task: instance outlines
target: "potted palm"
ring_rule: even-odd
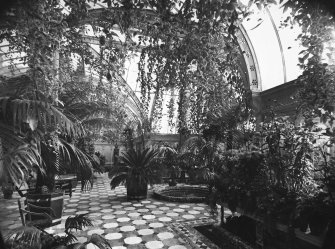
[[[159,160],[158,161],[162,168],[168,171],[168,182],[169,186],[176,186],[177,182],[176,179],[178,176],[179,169],[178,160],[178,152],[173,148],[168,145],[164,145],[159,148]]]
[[[136,151],[132,149],[122,153],[120,158],[120,162],[114,167],[113,167],[109,173],[109,177],[111,178],[111,188],[113,189],[119,185],[125,182],[127,189],[127,199],[132,200],[136,200],[145,199],[147,196],[148,184],[155,183],[157,179],[157,175],[154,169],[155,165],[155,159],[158,154],[158,151],[150,148],[146,148],[143,150]]]
[[[61,109],[50,103],[46,97],[41,93],[38,94],[38,98],[30,88],[34,83],[29,76],[25,75],[2,80],[0,82],[0,145],[1,149],[0,174],[0,180],[7,175],[16,188],[27,186],[27,180],[32,170],[37,172],[36,188],[32,191],[27,193],[27,200],[36,204],[47,205],[54,209],[56,216],[56,220],[60,221],[63,203],[63,192],[56,193],[55,188],[55,176],[61,172],[61,170],[68,166],[74,171],[80,174],[82,180],[88,182],[92,174],[92,159],[69,142],[67,138],[77,136],[83,133],[82,128],[74,123],[63,114]]]
[[[11,199],[14,191],[13,183],[9,182],[5,182],[3,183],[2,184],[2,190],[4,198],[5,199]]]

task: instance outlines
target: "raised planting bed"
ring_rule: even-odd
[[[191,221],[174,222],[170,224],[170,228],[188,245],[188,248],[225,249],[253,249],[253,247],[244,242],[238,237],[232,234],[223,228],[219,225],[217,220],[212,218],[201,218]]]
[[[251,246],[244,242],[238,237],[229,232],[221,227],[217,225],[212,224],[210,225],[196,226],[195,229],[202,234],[208,239],[215,244],[218,248],[223,249],[251,249],[255,248]]]
[[[153,197],[162,200],[173,202],[184,202],[199,203],[207,201],[209,193],[209,190],[207,186],[182,185],[179,185],[175,186],[168,186],[157,188],[153,191]]]

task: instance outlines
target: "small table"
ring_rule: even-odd
[[[55,181],[56,188],[61,188],[59,189],[65,190],[66,195],[68,193],[70,197],[72,197],[72,193],[74,190],[77,184],[77,177],[78,176],[69,174],[70,175],[60,175]]]

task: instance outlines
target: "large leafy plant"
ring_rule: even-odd
[[[122,183],[126,183],[133,177],[137,176],[140,180],[146,184],[150,184],[154,183],[158,180],[157,177],[157,172],[154,171],[155,166],[154,162],[157,155],[158,155],[158,151],[150,148],[146,148],[143,150],[134,151],[136,150],[130,150],[126,152],[123,152],[120,158],[120,163],[112,168],[108,176],[111,178],[111,185],[112,189],[121,184]]]
[[[47,98],[40,92],[36,92],[31,90],[33,83],[30,77],[24,75],[8,79],[4,79],[0,82],[1,94],[0,99],[1,105],[0,114],[0,124],[2,128],[0,134],[0,139],[2,147],[1,176],[9,176],[15,185],[19,187],[26,182],[28,176],[37,166],[39,178],[37,182],[37,189],[46,184],[51,192],[54,187],[54,176],[65,168],[71,165],[73,171],[80,172],[82,179],[88,181],[91,177],[93,160],[87,155],[66,140],[69,138],[83,134],[83,130],[80,125],[73,123],[67,116],[63,114],[61,109],[49,103]],[[67,160],[68,164],[63,163]]]

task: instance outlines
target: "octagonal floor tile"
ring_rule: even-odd
[[[150,223],[149,226],[153,228],[157,228],[162,227],[165,225],[163,223],[155,222],[154,223]]]
[[[160,241],[150,241],[146,243],[145,244],[146,248],[151,249],[158,249],[163,247],[165,245]]]
[[[170,239],[174,237],[174,234],[169,232],[164,232],[160,233],[157,235],[160,240]]]
[[[141,229],[137,231],[139,235],[145,236],[146,235],[150,235],[154,233],[154,230],[152,229]]]
[[[187,249],[185,246],[181,245],[175,245],[168,248],[169,249]]]
[[[120,239],[122,238],[122,234],[120,233],[107,233],[109,234],[105,235],[105,238],[109,240],[115,240]]]
[[[124,232],[128,232],[133,231],[135,230],[135,226],[133,226],[127,225],[129,226],[124,226],[120,227],[120,231]]]
[[[147,221],[145,220],[134,220],[132,223],[136,225],[143,225],[147,223]]]
[[[130,221],[130,218],[126,217],[121,217],[116,220],[119,222],[126,222]]]
[[[173,220],[169,217],[160,217],[158,220],[162,222],[169,222]]]
[[[142,239],[140,237],[134,236],[133,237],[129,237],[124,239],[124,242],[127,244],[131,245],[138,244],[142,242]]]
[[[155,219],[157,217],[153,215],[144,215],[143,218],[147,220]]]
[[[102,226],[107,229],[114,228],[118,227],[118,223],[107,223]]]

